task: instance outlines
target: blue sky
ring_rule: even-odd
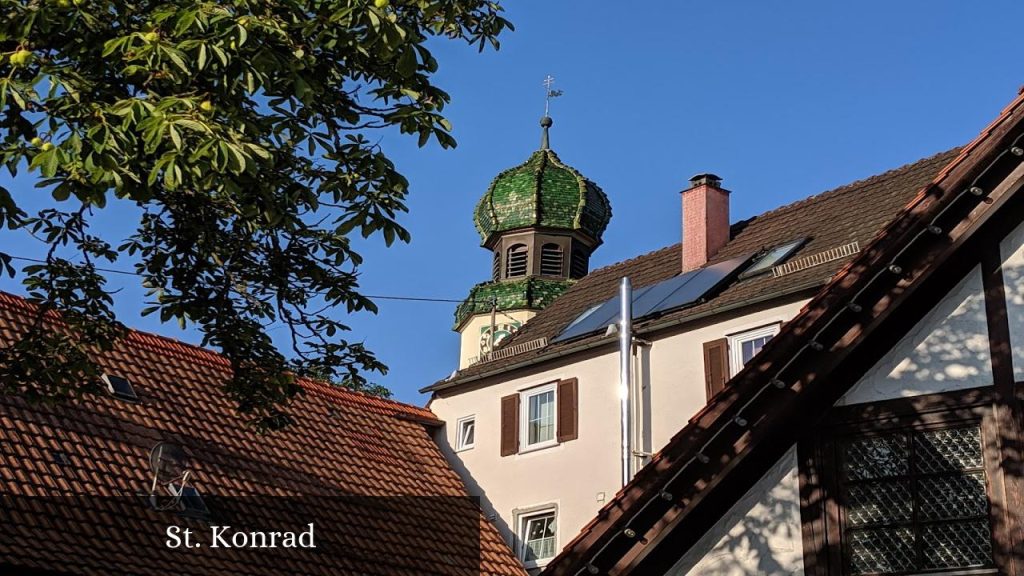
[[[401,220],[412,231],[412,244],[385,248],[381,239],[358,243],[366,259],[361,279],[366,294],[459,299],[489,275],[490,259],[472,225],[472,209],[496,173],[521,162],[538,146],[544,75],[552,74],[565,95],[553,102],[552,148],[568,163],[605,189],[615,214],[591,265],[596,268],[677,242],[680,235],[679,191],[696,172],[715,172],[732,192],[732,216],[735,221],[968,142],[991,121],[1024,83],[1019,26],[1024,16],[1024,3],[1005,1],[974,3],[946,1],[864,2],[620,2],[608,0],[508,1],[507,13],[517,30],[504,36],[501,50],[484,52],[444,41],[432,45],[442,68],[435,79],[454,99],[446,111],[460,145],[454,150],[415,147],[415,139],[388,134],[381,143],[411,181],[410,213]],[[397,399],[420,404],[427,400],[415,390],[449,374],[458,365],[458,335],[451,331],[454,304],[379,300],[380,314],[348,317],[355,340],[364,340],[392,370],[378,381],[392,389]],[[112,285],[124,287],[116,310],[126,324],[196,343],[196,333],[137,315],[144,306],[136,278],[111,277]],[[131,233],[130,210],[101,212],[97,224],[115,241]],[[0,178],[30,208],[43,193],[33,189],[30,177],[10,181],[5,172]],[[7,233],[0,236],[4,251],[32,257],[42,251],[30,241]],[[21,293],[19,284],[4,278],[0,289]]]

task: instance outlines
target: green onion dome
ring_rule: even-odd
[[[574,169],[564,164],[553,151],[547,148],[546,126],[542,120],[545,131],[542,149],[533,153],[525,163],[502,172],[493,181],[475,209],[474,221],[483,245],[487,245],[495,235],[503,232],[533,227],[578,231],[591,238],[594,246],[601,244],[601,237],[611,217],[611,208],[608,198],[601,189]]]

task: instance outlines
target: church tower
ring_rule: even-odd
[[[460,369],[483,359],[498,344],[588,272],[590,255],[602,242],[601,237],[611,217],[611,209],[607,196],[598,186],[561,161],[549,145],[549,130],[553,120],[546,115],[541,120],[542,134],[541,147],[522,164],[500,173],[493,181],[475,209],[474,222],[482,240],[481,246],[493,253],[491,279],[473,287],[467,299],[456,308],[454,329],[461,334]]]

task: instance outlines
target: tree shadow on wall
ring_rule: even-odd
[[[777,463],[681,559],[670,573],[674,575],[692,574],[726,576],[786,575],[800,573],[801,539],[800,510],[796,452],[793,448]]]

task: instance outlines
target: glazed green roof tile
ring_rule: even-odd
[[[456,308],[454,329],[458,330],[471,315],[490,313],[492,306],[492,298],[497,299],[497,312],[526,309],[541,310],[576,282],[571,280],[557,280],[529,277],[517,280],[491,281],[475,285],[466,299]]]
[[[484,244],[495,234],[506,231],[537,226],[583,232],[599,243],[611,216],[610,202],[602,190],[574,169],[562,163],[551,149],[542,149],[533,153],[527,161],[498,175],[476,207],[474,221]]]

